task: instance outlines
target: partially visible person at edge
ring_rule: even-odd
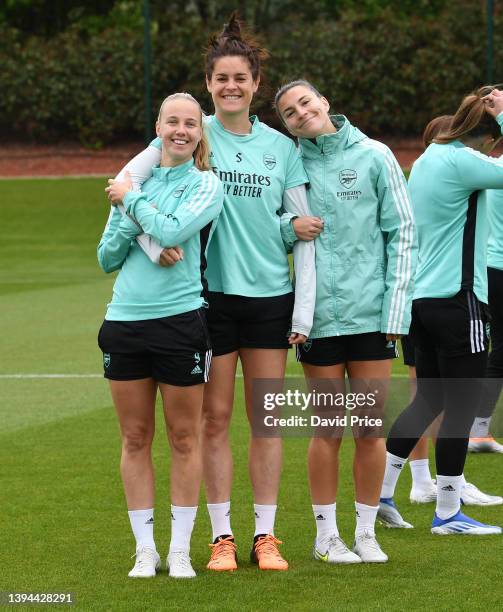
[[[329,114],[330,104],[310,82],[298,80],[283,86],[276,94],[275,105],[282,120],[291,134],[299,139],[303,162],[310,181],[309,204],[312,211],[324,220],[324,230],[316,242],[317,285],[314,324],[307,343],[298,346],[298,356],[310,385],[334,385],[344,391],[344,380],[347,372],[352,391],[367,391],[369,380],[384,382],[383,391],[391,374],[392,359],[397,355],[395,341],[409,329],[416,246],[414,223],[404,175],[388,146],[369,138],[350,123],[346,116]],[[387,562],[388,558],[375,539],[375,523],[385,463],[385,440],[372,432],[353,429],[355,448],[354,465],[356,525],[352,552],[348,549],[339,535],[336,519],[336,506],[339,454],[342,432],[315,433],[309,446],[308,466],[313,512],[317,530],[313,551],[314,559],[331,563]],[[373,410],[383,409],[384,392]]]
[[[439,415],[420,439],[408,457],[408,461],[411,472],[412,484],[409,498],[412,503],[427,503],[436,502],[437,494],[436,482],[431,479],[429,464],[429,438],[431,437],[434,446],[442,416]],[[385,527],[396,528],[413,528],[412,524],[404,520],[395,503],[393,497],[382,498],[379,506],[378,519]],[[463,478],[461,493],[461,500],[463,505],[498,505],[503,504],[503,497],[486,494],[472,483],[468,482]],[[416,394],[416,380],[415,351],[414,346],[409,336],[402,336],[401,340],[404,365],[408,365],[411,394],[411,402]],[[431,120],[425,128],[423,135],[423,142],[425,150],[431,143],[438,133],[449,128],[452,119],[452,115],[442,115]]]
[[[164,99],[155,128],[162,144],[160,164],[153,168],[153,176],[145,182],[141,193],[133,192],[130,177],[126,174],[124,181],[109,181],[108,194],[113,206],[98,249],[98,261],[105,272],[119,271],[98,340],[103,355],[104,375],[108,379],[119,421],[122,438],[121,472],[132,530],[136,541],[136,562],[128,576],[136,578],[153,577],[160,564],[153,533],[154,515],[154,475],[151,452],[155,426],[155,403],[158,387],[161,394],[171,453],[171,540],[167,561],[170,577],[187,578],[195,576],[189,558],[190,540],[197,509],[201,479],[201,459],[200,438],[203,392],[211,361],[211,349],[205,315],[201,264],[216,220],[223,205],[223,189],[219,180],[209,169],[209,149],[202,122],[202,109],[190,94],[178,93]],[[151,262],[134,239],[143,232],[165,246],[180,245],[184,253],[183,261],[176,267],[163,267]],[[116,205],[120,203],[126,208],[123,216]]]
[[[282,389],[288,345],[304,342],[311,331],[316,283],[313,243],[301,241],[294,246],[294,259],[297,275],[294,310],[294,302],[284,241],[291,247],[297,238],[310,242],[323,228],[322,220],[309,215],[305,185],[308,180],[293,141],[250,115],[250,105],[260,83],[261,63],[268,55],[242,27],[234,13],[222,33],[210,39],[205,58],[206,85],[215,105],[215,114],[207,119],[212,169],[224,184],[224,207],[208,253],[208,322],[213,348],[213,357],[209,383],[205,388],[203,411],[203,469],[213,540],[209,569],[221,571],[237,569],[236,546],[230,520],[230,503],[233,465],[229,439],[229,428],[233,406],[237,360],[242,364],[247,415],[251,426],[254,420],[253,384],[256,379],[275,379],[268,392]],[[282,461],[282,442],[280,438],[255,436],[252,431],[249,453],[249,472],[253,490],[255,527],[250,559],[262,569],[287,570],[289,565],[280,553],[274,531]],[[150,162],[159,158],[159,140],[154,142],[127,165],[140,183],[149,175]],[[161,253],[161,263],[178,265],[178,253],[173,249]],[[283,207],[292,213],[279,216]]]
[[[500,534],[501,527],[486,525],[463,514],[460,509],[468,435],[478,408],[487,358],[486,312],[487,298],[487,236],[486,189],[501,189],[503,185],[503,162],[487,156],[500,139],[503,122],[503,93],[492,87],[483,87],[464,98],[448,126],[442,130],[414,164],[410,175],[409,184],[419,234],[419,263],[416,275],[410,335],[415,347],[417,392],[414,400],[394,423],[388,436],[386,469],[382,492],[382,502],[391,501],[399,474],[418,439],[443,410],[443,416],[435,446],[437,481],[436,509],[431,526],[432,534]]]
[[[487,210],[489,226],[489,234],[487,254],[488,292],[490,323],[491,350],[489,354],[486,375],[487,379],[479,410],[471,430],[468,451],[473,452],[486,452],[503,453],[503,445],[496,441],[489,430],[493,413],[500,395],[503,376],[503,190],[488,190],[487,195]]]

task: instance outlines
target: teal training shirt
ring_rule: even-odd
[[[419,243],[418,260],[415,283],[414,299],[425,298],[446,298],[454,296],[461,290],[473,291],[481,302],[487,303],[487,234],[486,189],[503,189],[503,161],[482,154],[456,141],[446,144],[431,144],[413,165],[409,180],[409,188],[417,226]],[[497,118],[499,125],[503,124],[503,112]]]
[[[106,320],[123,321],[133,321],[160,318],[194,310],[203,305],[203,277],[206,247],[211,236],[214,221],[219,215],[223,201],[223,192],[221,183],[213,173],[198,170],[191,161],[176,167],[154,167],[152,177],[144,183],[141,192],[128,191],[123,202],[127,213],[123,216],[117,208],[113,208],[98,248],[98,260],[105,273],[120,269],[113,290],[113,296],[106,313]],[[184,258],[173,266],[163,267],[151,261],[133,238],[142,231],[151,236],[164,247],[180,245],[184,252]]]
[[[207,119],[206,127],[211,147],[211,163],[213,171],[222,181],[224,190],[224,204],[215,233],[208,250],[208,264],[206,275],[210,291],[253,297],[270,297],[292,292],[288,261],[280,230],[280,215],[284,190],[309,182],[294,142],[279,132],[260,122],[257,117],[251,117],[252,129],[250,134],[241,135],[228,132],[214,115]],[[156,138],[151,144],[160,148],[161,140]]]
[[[487,199],[487,208],[489,227],[489,233],[487,257],[487,266],[493,268],[503,270],[503,190],[488,190],[486,195]],[[503,159],[503,156],[499,158]]]

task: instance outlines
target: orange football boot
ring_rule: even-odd
[[[282,557],[277,546],[283,543],[271,534],[268,535],[260,536],[255,543],[250,554],[251,561],[258,564],[260,569],[265,570],[287,570],[289,566],[287,561]]]
[[[233,571],[237,569],[237,557],[236,550],[237,548],[232,536],[229,536],[225,538],[219,538],[217,542],[208,546],[213,549],[212,551],[210,559],[207,565],[207,569],[218,571]]]

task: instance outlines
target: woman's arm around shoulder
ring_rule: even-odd
[[[150,235],[163,247],[172,247],[181,244],[198,232],[210,222],[218,217],[223,205],[223,189],[220,181],[212,172],[193,169],[192,172],[197,174],[184,199],[172,214],[166,215],[153,208],[147,200],[145,194],[131,191],[126,194],[123,201],[127,213],[137,220],[146,234]]]

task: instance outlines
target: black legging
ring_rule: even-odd
[[[503,377],[503,270],[492,268],[488,268],[488,282],[489,306],[491,318],[490,327],[491,349],[488,360],[488,364],[486,374],[488,380],[485,386],[477,416],[481,418],[487,418],[491,416],[495,408],[501,392]]]
[[[464,469],[469,433],[478,409],[487,360],[487,352],[483,352],[454,357],[444,357],[435,351],[427,352],[416,348],[417,393],[413,401],[396,420],[390,431],[387,442],[387,450],[398,457],[407,458],[419,439],[438,415],[443,411],[443,418],[436,442],[436,474],[450,476],[462,475]]]

